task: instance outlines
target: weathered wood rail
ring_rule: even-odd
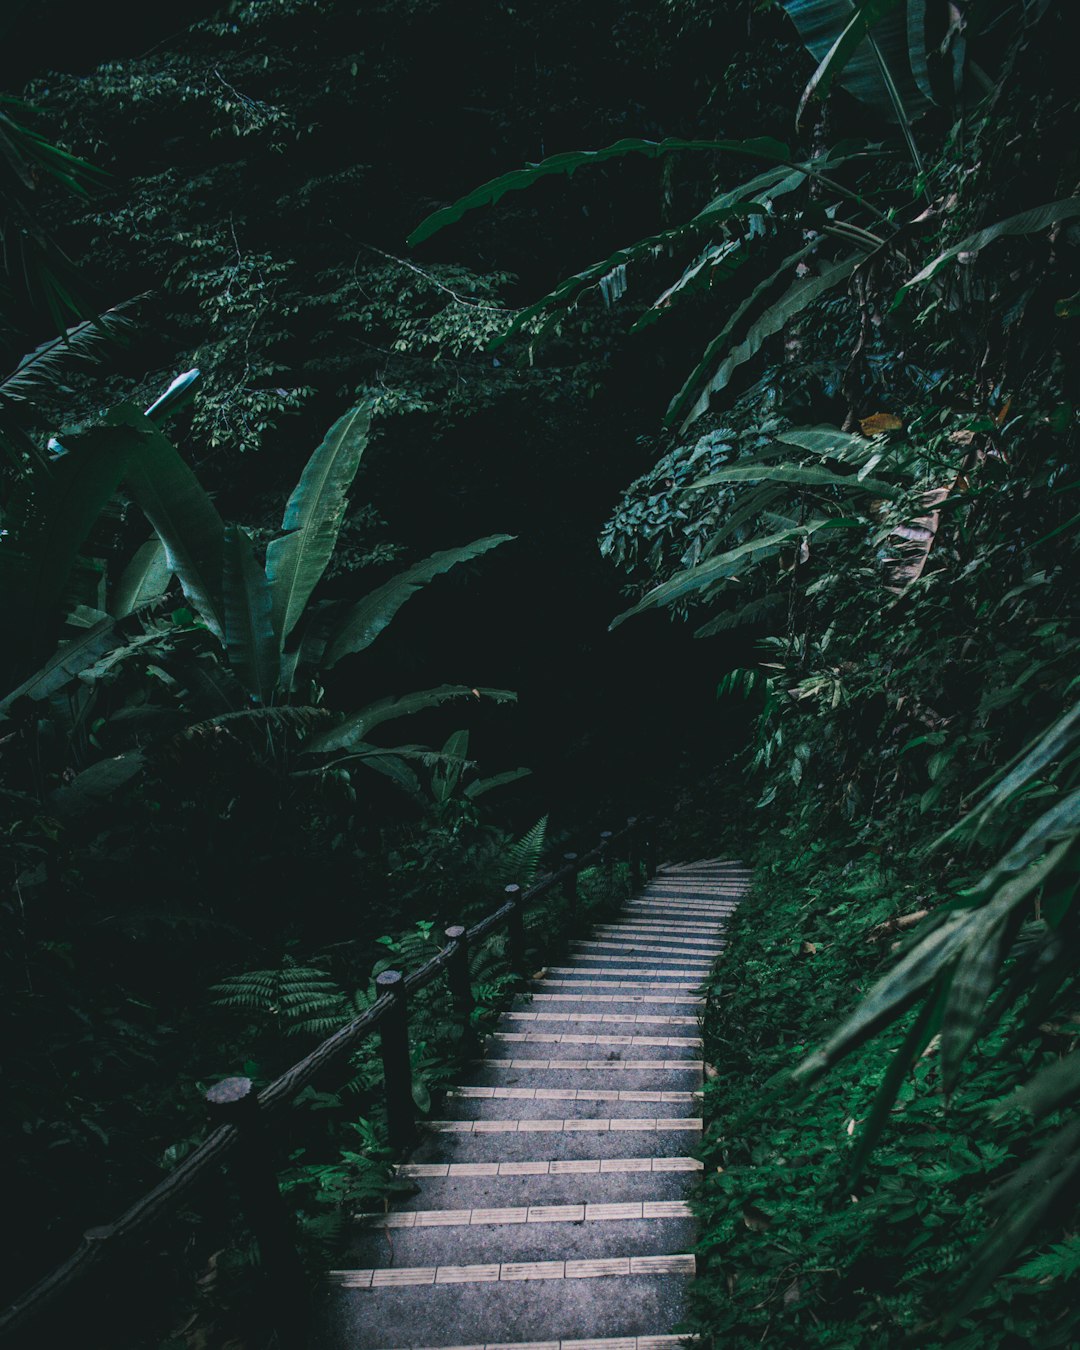
[[[416,1137],[408,1027],[408,997],[446,972],[456,1014],[468,1029],[473,1003],[469,963],[469,949],[505,925],[509,965],[516,974],[524,972],[526,953],[525,912],[529,905],[558,887],[575,912],[578,873],[599,864],[611,876],[616,852],[625,850],[632,885],[639,886],[656,872],[653,839],[647,818],[630,817],[622,831],[602,833],[599,844],[583,855],[564,853],[563,865],[525,889],[509,884],[504,903],[469,929],[459,923],[446,928],[447,945],[423,965],[408,974],[388,969],[375,982],[384,991],[366,1011],[335,1033],[257,1093],[249,1078],[227,1078],[206,1092],[207,1110],[216,1128],[178,1167],[110,1223],[88,1229],[74,1253],[0,1313],[0,1342],[42,1345],[43,1323],[63,1310],[90,1276],[131,1257],[165,1221],[173,1217],[198,1190],[220,1176],[226,1162],[251,1231],[258,1242],[268,1301],[281,1350],[294,1350],[307,1344],[307,1300],[303,1294],[303,1276],[292,1225],[276,1181],[272,1140],[274,1119],[284,1113],[303,1089],[330,1076],[371,1032],[379,1030],[389,1139],[392,1148],[403,1153]]]

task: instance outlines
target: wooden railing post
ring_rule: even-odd
[[[472,992],[469,959],[468,932],[464,925],[454,925],[445,929],[445,936],[449,942],[456,944],[456,950],[450,958],[447,969],[449,985],[455,1011],[462,1023],[466,1041],[471,1035],[471,1015],[474,1005]]]
[[[521,901],[521,888],[514,883],[505,887],[506,898],[514,903],[508,918],[508,952],[510,967],[516,973],[523,973],[525,965],[525,939],[524,916]]]
[[[637,817],[632,816],[627,818],[628,834],[627,856],[629,867],[631,886],[635,888],[641,884],[640,844]]]
[[[575,852],[568,852],[563,855],[563,862],[571,868],[568,875],[563,882],[563,894],[568,903],[571,921],[576,920],[578,900],[578,871],[576,866],[579,855]]]
[[[600,836],[602,852],[602,862],[606,886],[609,892],[612,888],[614,877],[614,862],[611,844],[613,836],[613,831],[603,831]]]
[[[235,1125],[240,1135],[230,1168],[249,1227],[257,1239],[273,1323],[282,1350],[300,1350],[307,1345],[309,1313],[306,1285],[291,1220],[277,1184],[269,1142],[260,1115],[258,1097],[250,1078],[236,1076],[217,1083],[205,1094],[212,1125]]]
[[[656,853],[655,828],[652,821],[647,820],[644,828],[643,851],[644,876],[646,881],[650,880],[656,875]]]
[[[415,1125],[412,1091],[412,1072],[409,1046],[407,996],[402,972],[387,970],[380,973],[375,981],[379,994],[390,992],[395,1000],[380,1024],[381,1053],[383,1066],[389,1142],[394,1150],[402,1152],[411,1144],[415,1135]]]

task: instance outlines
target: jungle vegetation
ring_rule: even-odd
[[[700,1257],[692,1327],[719,1345],[984,1347],[1076,1344],[1080,1162],[1077,861],[1080,853],[1076,316],[1080,313],[1080,166],[1070,7],[1061,0],[628,0],[451,6],[443,0],[234,0],[175,31],[99,31],[65,45],[15,6],[7,20],[14,81],[0,104],[2,611],[3,1184],[26,1237],[5,1271],[10,1296],[64,1255],[77,1235],[176,1164],[201,1136],[200,1088],[238,1068],[264,1079],[363,1007],[385,962],[422,960],[445,925],[629,812],[656,812],[667,857],[741,854],[758,875],[710,988]],[[315,1266],[332,1247],[343,1206],[388,1188],[372,1065],[359,1056],[347,1091],[309,1098],[287,1184]],[[222,1257],[192,1216],[185,1291],[138,1344],[232,1345],[251,1255],[236,1232]],[[448,1082],[458,1047],[436,998],[415,1054],[418,1107]],[[509,983],[496,946],[481,969],[480,1025]]]

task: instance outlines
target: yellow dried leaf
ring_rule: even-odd
[[[859,420],[860,429],[865,436],[871,437],[888,432],[901,430],[903,426],[903,421],[891,413],[879,412]]]

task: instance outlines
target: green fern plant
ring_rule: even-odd
[[[315,1032],[325,1034],[346,1021],[353,1002],[323,968],[293,964],[287,959],[280,968],[249,971],[226,978],[211,987],[213,1007],[254,1013],[262,1021],[287,1035]]]

